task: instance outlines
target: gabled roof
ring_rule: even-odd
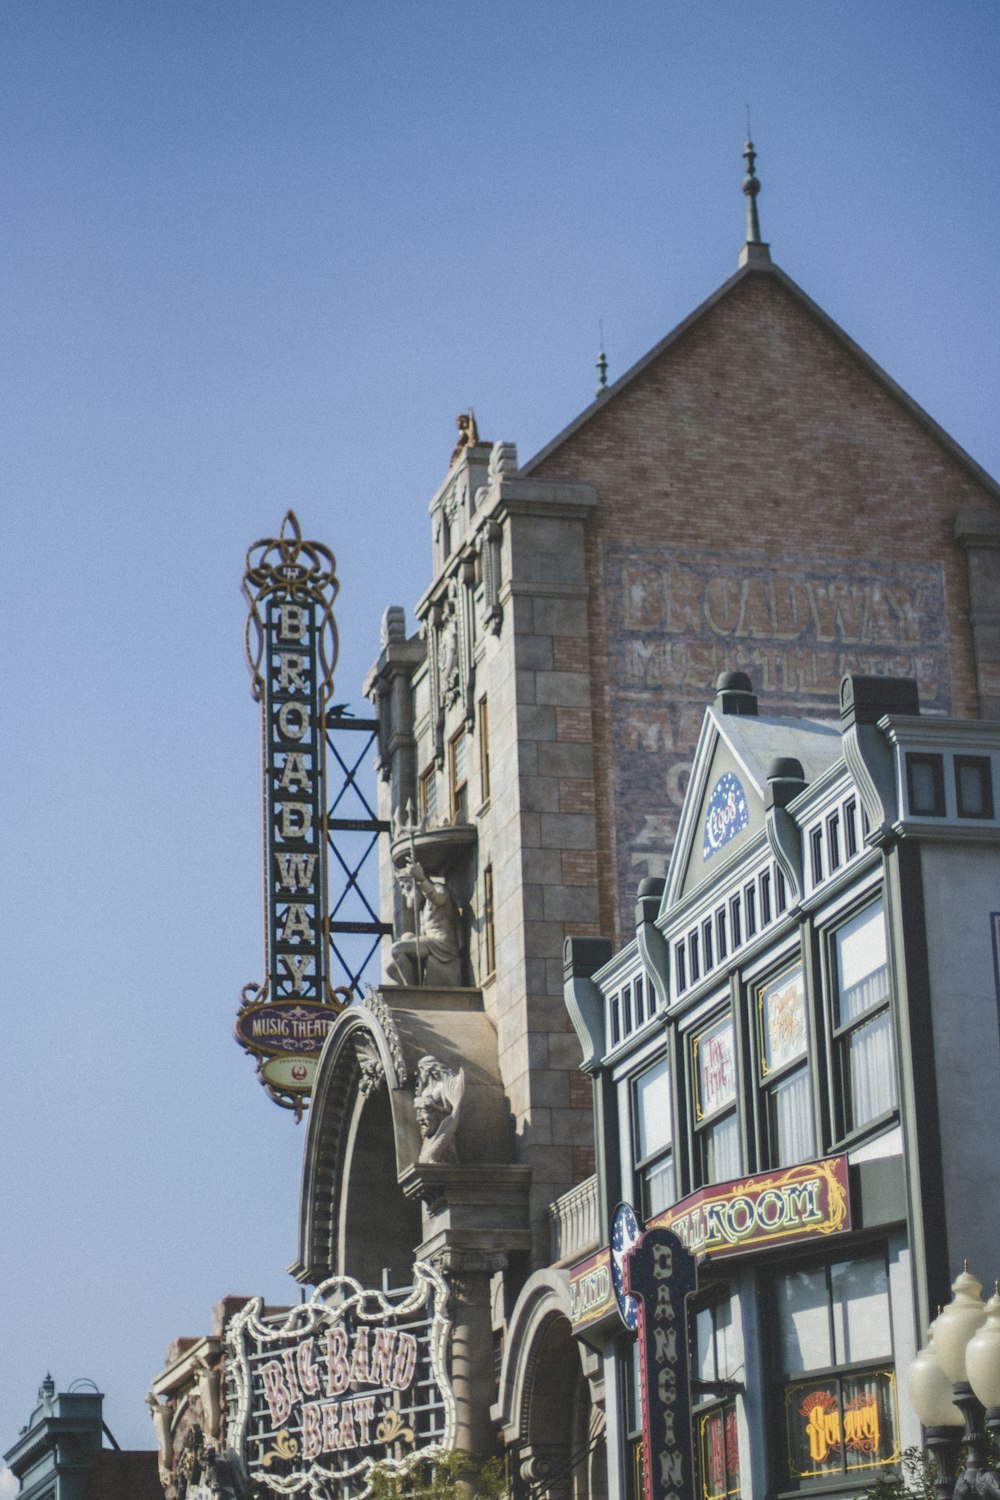
[[[756,261],[742,267],[649,351],[537,453],[521,467],[520,474],[526,475],[552,456],[566,441],[601,412],[663,354],[682,341],[688,332],[748,277],[768,276],[805,310],[814,321],[905,409],[908,414],[985,488],[1000,501],[1000,484],[984,469],[917,403],[827,314],[784,272],[771,261]]]
[[[763,831],[764,800],[770,765],[778,758],[793,758],[800,761],[807,786],[822,777],[842,756],[842,737],[839,724],[819,719],[727,714],[709,706],[705,714],[668,871],[661,909],[664,914],[699,884],[714,875],[751,840]],[[702,850],[707,811],[721,774],[740,780],[746,803],[745,819],[717,853]],[[697,878],[689,878],[689,872],[697,870]],[[738,837],[745,827],[745,838]]]

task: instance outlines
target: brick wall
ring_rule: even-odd
[[[597,845],[602,852],[599,927],[620,941],[629,937],[635,888],[642,875],[663,873],[685,787],[686,767],[719,670],[750,670],[763,712],[836,714],[838,680],[846,669],[918,676],[925,707],[973,717],[979,708],[969,626],[967,561],[952,537],[956,512],[997,504],[966,467],[776,275],[764,270],[739,279],[623,388],[530,470],[535,478],[585,480],[598,489],[599,505],[587,525],[586,559],[591,683],[590,714],[561,708],[563,737],[594,735]]]

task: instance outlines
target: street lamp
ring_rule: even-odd
[[[981,1298],[982,1286],[966,1265],[952,1286],[953,1299],[930,1325],[928,1342],[911,1364],[909,1386],[911,1401],[925,1429],[925,1447],[937,1470],[936,1489],[941,1500],[973,1500],[1000,1500],[1000,1473],[988,1466],[988,1433],[1000,1441],[1000,1287],[987,1304]],[[960,1437],[967,1451],[964,1473],[956,1480],[954,1463]]]

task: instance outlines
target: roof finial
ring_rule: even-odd
[[[608,363],[604,349],[603,322],[599,319],[599,352],[596,363],[600,382],[595,390],[595,397],[600,397],[606,393],[607,387],[607,373]]]
[[[761,238],[756,198],[761,186],[755,174],[756,153],[750,134],[750,113],[747,105],[746,116],[746,140],[743,154],[746,165],[746,173],[741,187],[747,199],[746,239],[739,258],[740,266],[770,263],[769,247]]]

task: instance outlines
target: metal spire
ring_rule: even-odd
[[[756,152],[750,134],[749,108],[747,108],[747,135],[743,155],[746,165],[746,173],[741,188],[746,198],[746,240],[740,254],[739,263],[741,267],[748,264],[766,264],[770,262],[769,246],[762,241],[756,200],[761,187],[755,172]]]
[[[596,362],[599,378],[599,383],[595,391],[595,397],[601,397],[607,391],[607,374],[608,362],[604,350],[603,323],[599,320],[599,352]]]

